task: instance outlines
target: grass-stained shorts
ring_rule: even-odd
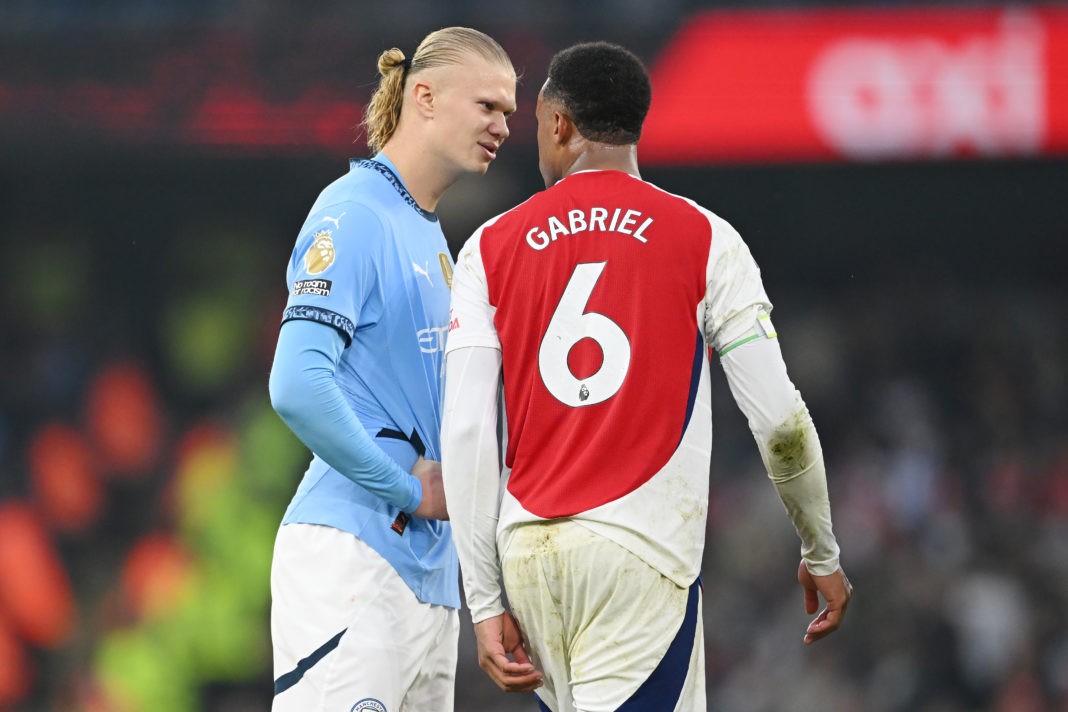
[[[570,519],[520,525],[505,538],[501,560],[504,585],[510,606],[527,640],[537,666],[545,673],[544,686],[536,692],[543,707],[554,712],[616,712],[657,710],[687,712],[706,709],[700,582],[682,589],[626,549]]]

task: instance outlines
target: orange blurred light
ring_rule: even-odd
[[[34,673],[31,663],[16,635],[4,618],[0,616],[0,708],[5,707],[21,700],[29,693],[33,681]]]
[[[236,437],[226,428],[210,421],[201,421],[188,429],[181,437],[175,449],[174,461],[178,470],[188,466],[189,460],[201,456],[204,452],[219,449],[229,450],[236,445]]]
[[[143,536],[129,552],[122,573],[122,589],[127,600],[138,616],[154,617],[174,609],[181,601],[188,588],[191,571],[191,559],[189,554],[175,537],[166,533],[155,533]]]
[[[92,455],[90,445],[82,435],[71,427],[60,424],[44,426],[34,437],[28,449],[33,493],[51,527],[68,532],[83,530],[97,519],[101,510],[103,496],[101,480],[92,467]]]
[[[28,504],[9,500],[0,505],[0,570],[6,573],[0,577],[0,603],[13,627],[23,638],[38,646],[53,646],[63,642],[71,630],[75,617],[73,597],[68,576],[46,531],[35,512]]]
[[[108,469],[125,476],[142,477],[155,464],[161,449],[162,426],[157,394],[150,380],[141,367],[131,363],[120,363],[110,366],[98,375],[92,384],[88,400],[89,427],[100,449],[104,464]]]

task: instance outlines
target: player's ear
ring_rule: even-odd
[[[572,138],[576,131],[575,125],[570,116],[559,111],[553,111],[553,118],[554,124],[553,135],[554,141],[560,145],[566,145]]]
[[[434,93],[432,87],[426,80],[412,82],[412,86],[408,90],[417,111],[425,118],[432,118],[434,111]]]

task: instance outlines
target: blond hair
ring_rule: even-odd
[[[480,31],[464,27],[447,27],[428,34],[419,45],[407,66],[404,53],[396,47],[386,50],[378,58],[379,83],[366,108],[362,124],[366,131],[367,143],[372,154],[379,152],[392,137],[399,123],[403,102],[406,79],[417,72],[434,67],[461,64],[471,53],[514,70],[510,59],[502,47],[493,39]]]

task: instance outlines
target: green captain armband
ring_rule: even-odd
[[[770,318],[770,314],[761,308],[758,313],[757,322],[759,333],[751,334],[736,341],[723,348],[719,353],[721,357],[737,347],[761,338],[771,339],[778,337]]]

